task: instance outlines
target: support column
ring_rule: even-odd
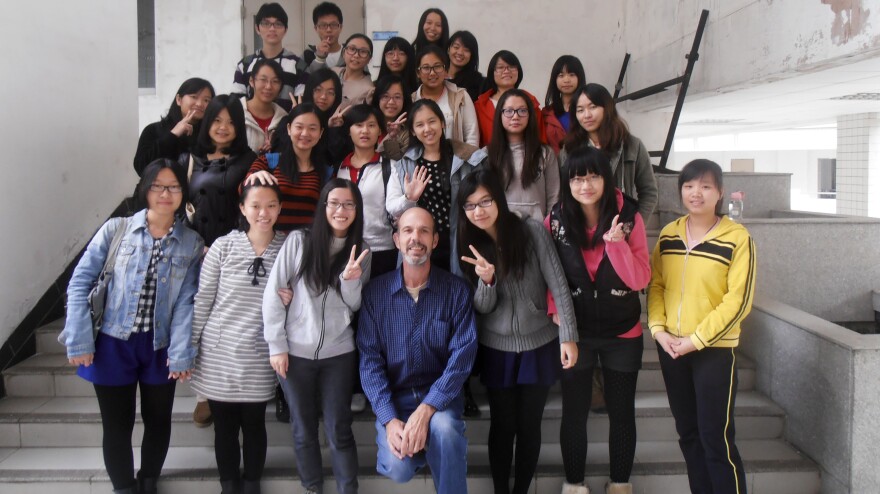
[[[838,116],[838,137],[836,173],[837,201],[837,213],[846,215],[880,217],[880,113],[864,113]]]

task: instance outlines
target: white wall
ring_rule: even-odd
[[[5,175],[0,185],[0,231],[4,232],[3,257],[0,266],[0,345],[18,324],[123,197],[133,189],[135,175],[130,165],[137,136],[137,46],[136,3],[113,0],[87,0],[76,2],[33,0],[16,4],[14,15],[8,5],[0,19],[0,45],[17,54],[17,63],[7,65],[0,100],[6,118],[0,138],[0,162]]]
[[[241,0],[155,0],[156,56],[156,94],[139,96],[140,110],[138,128],[142,128],[164,115],[182,82],[191,77],[199,77],[210,80],[218,94],[228,93],[231,87],[236,65],[241,58]],[[130,148],[133,157],[136,141]]]

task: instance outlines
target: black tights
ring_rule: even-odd
[[[605,384],[604,392],[610,425],[609,436],[610,480],[616,483],[628,483],[632,469],[636,445],[636,431],[634,402],[638,372],[621,372],[602,367]],[[560,432],[560,442],[567,483],[575,484],[584,482],[587,451],[587,420],[591,404],[593,367],[571,370],[570,376],[562,381],[563,411]]]
[[[242,455],[239,443],[239,431],[241,431],[244,462],[243,479],[256,482],[261,479],[265,463],[267,450],[267,437],[265,423],[266,402],[249,403],[237,402],[223,402],[208,400],[214,421],[215,443],[215,456],[221,481],[238,480],[241,476],[239,471]]]
[[[535,385],[518,385],[512,388],[487,389],[491,416],[488,442],[490,469],[492,474],[495,494],[508,494],[511,465],[514,454],[514,439],[516,443],[515,474],[513,494],[528,492],[538,461],[541,444],[541,425],[543,413],[550,387]]]
[[[135,422],[137,382],[129,385],[117,386],[94,385],[102,418],[104,463],[115,490],[125,489],[136,485],[132,445],[132,434]],[[138,478],[159,478],[167,453],[170,441],[172,409],[176,380],[167,384],[159,385],[140,384],[141,406],[141,413],[144,429],[141,445],[141,465]]]

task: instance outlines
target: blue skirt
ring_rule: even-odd
[[[502,351],[480,345],[480,379],[482,384],[488,388],[497,389],[509,388],[519,385],[530,385],[551,386],[559,379],[561,371],[560,350],[558,339],[554,340],[536,349],[518,353]]]
[[[157,351],[153,349],[153,331],[132,333],[127,341],[99,332],[95,342],[95,351],[93,363],[88,367],[80,365],[76,374],[94,384],[108,386],[124,386],[139,382],[148,385],[160,385],[172,382],[168,377],[169,373],[167,347]]]

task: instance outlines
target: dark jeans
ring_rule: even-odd
[[[538,461],[541,445],[541,425],[543,413],[550,387],[534,385],[518,385],[511,388],[487,389],[491,415],[488,445],[490,469],[492,474],[495,494],[524,494],[528,492]],[[514,441],[516,446],[514,490],[509,489],[511,463],[514,458]]]
[[[356,351],[334,357],[315,360],[290,356],[287,378],[280,380],[291,414],[291,427],[295,446],[297,465],[303,487],[321,493],[323,489],[323,470],[318,431],[319,416],[323,415],[324,426],[331,453],[333,473],[337,483],[337,491],[341,494],[356,493],[358,489],[357,473],[358,469],[358,459],[352,428],[352,413],[350,409],[354,375],[358,363]]]
[[[265,424],[266,402],[247,403],[243,402],[224,402],[208,400],[212,415],[215,435],[215,456],[221,481],[236,480],[242,478],[239,468],[243,452],[244,464],[243,479],[256,482],[261,479],[265,463],[267,448],[267,438]],[[242,436],[241,450],[239,442],[239,431]]]
[[[103,438],[102,443],[105,466],[114,489],[119,490],[128,488],[136,485],[132,445],[132,434],[135,422],[137,382],[129,385],[117,386],[94,385],[102,418]],[[141,414],[144,430],[141,446],[141,465],[138,478],[159,478],[167,453],[170,441],[172,409],[176,380],[167,384],[157,385],[140,384],[141,404]]]
[[[657,344],[661,368],[683,455],[686,461],[691,492],[697,494],[746,494],[746,480],[742,461],[735,444],[734,409],[737,386],[737,376],[734,350],[730,348],[707,348],[673,359]]]

